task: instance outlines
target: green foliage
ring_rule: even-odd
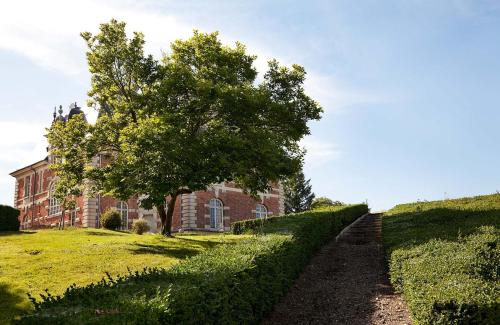
[[[82,114],[77,114],[67,121],[55,120],[48,130],[47,138],[50,145],[51,154],[56,158],[50,163],[50,168],[57,177],[53,194],[62,204],[65,209],[69,209],[74,208],[73,199],[76,196],[81,195],[83,188],[84,172],[86,165],[88,156],[87,147],[87,137],[90,127]]]
[[[107,209],[100,217],[100,221],[101,227],[107,229],[111,230],[115,230],[120,229],[122,222],[120,213],[114,209]]]
[[[19,218],[20,211],[10,206],[4,205],[0,205],[0,231],[18,231],[20,227],[20,223]]]
[[[125,31],[125,23],[112,20],[108,23],[101,24],[99,34],[81,33],[88,46],[87,59],[91,75],[90,104],[100,107],[100,115],[85,141],[89,159],[100,152],[110,153],[109,163],[105,166],[96,166],[86,172],[86,177],[91,180],[95,190],[124,200],[134,195],[141,195],[141,205],[146,208],[156,207],[162,221],[162,231],[168,235],[176,197],[180,194],[204,189],[211,184],[233,180],[251,194],[267,190],[271,181],[277,181],[296,172],[304,154],[297,144],[301,138],[309,133],[308,120],[318,120],[322,111],[319,104],[306,95],[303,86],[306,73],[301,66],[284,67],[272,60],[260,83],[256,81],[257,72],[253,66],[255,57],[246,53],[245,46],[239,43],[232,47],[222,45],[217,33],[208,34],[195,31],[190,39],[173,41],[170,51],[159,61],[144,53],[144,36],[137,32],[129,39]],[[166,195],[171,198],[168,209],[164,207]],[[73,145],[78,147],[83,144],[76,140]]]
[[[500,314],[500,229],[500,194],[486,196],[431,202],[422,202],[399,205],[390,210],[383,219],[383,239],[389,254],[389,260],[391,281],[397,290],[403,293],[411,312],[415,324],[496,324]]]
[[[140,219],[136,220],[134,220],[132,227],[132,232],[141,235],[144,233],[149,231],[150,229],[150,227],[146,220]]]
[[[315,196],[312,192],[312,185],[310,185],[310,179],[305,181],[305,176],[302,170],[300,170],[294,174],[283,181],[285,206],[285,213],[296,213],[305,211],[311,209],[311,205],[313,201]]]
[[[319,247],[367,210],[367,206],[350,206],[337,210],[290,215],[280,221],[264,224],[263,235],[258,235],[231,245],[222,245],[191,258],[168,269],[159,269],[147,268],[142,271],[116,278],[109,276],[98,283],[83,287],[71,286],[62,297],[44,295],[42,303],[35,302],[36,312],[26,316],[19,322],[23,324],[46,323],[90,324],[129,323],[171,324],[257,324],[265,313],[269,312],[285,293],[313,254]],[[276,228],[266,229],[270,225],[280,225]]]
[[[334,201],[326,197],[316,197],[318,198],[314,198],[311,205],[311,209],[315,209],[332,206],[342,206],[343,204],[342,202],[338,201]]]

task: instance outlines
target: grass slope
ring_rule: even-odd
[[[413,321],[417,324],[455,324],[472,323],[493,324],[499,318],[500,293],[500,194],[489,195],[451,200],[415,203],[398,205],[386,213],[383,219],[383,240],[388,253],[391,277],[391,281],[397,290],[403,293],[412,314]]]
[[[35,296],[47,289],[54,294],[61,294],[72,283],[83,285],[100,280],[108,271],[112,276],[127,273],[127,268],[133,271],[142,269],[146,266],[170,266],[182,259],[193,255],[224,242],[233,242],[243,237],[239,236],[214,234],[184,234],[168,239],[158,235],[137,235],[126,232],[119,232],[97,229],[71,229],[63,231],[51,230],[12,232],[0,232],[0,324],[4,324],[18,314],[32,307],[27,297],[28,292]]]

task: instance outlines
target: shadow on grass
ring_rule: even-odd
[[[0,283],[0,324],[9,324],[14,318],[14,317],[26,312],[26,310],[20,307],[19,304],[26,301],[23,298],[24,293],[20,292],[16,294],[9,290],[9,286],[4,283]]]
[[[34,234],[37,232],[35,231],[0,231],[0,236],[8,236],[23,235]]]
[[[151,254],[166,255],[178,259],[182,259],[196,255],[201,251],[198,249],[187,247],[167,247],[162,245],[142,244],[134,244],[134,247],[129,249],[133,254]]]

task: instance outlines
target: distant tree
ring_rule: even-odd
[[[283,181],[285,201],[285,213],[295,213],[305,211],[311,209],[311,205],[313,201],[315,196],[312,190],[312,185],[310,185],[310,179],[305,180],[305,176],[302,170],[299,170],[298,172],[284,181]]]
[[[143,53],[144,36],[136,32],[131,39],[126,36],[125,23],[113,21],[101,25],[99,34],[81,33],[88,46],[87,58],[91,75],[90,104],[101,108],[100,116],[87,137],[74,142],[74,147],[86,143],[87,159],[104,151],[110,159],[105,166],[94,166],[85,171],[85,177],[90,180],[94,191],[123,199],[139,194],[142,207],[157,209],[161,221],[163,234],[169,236],[171,232],[172,218],[177,197],[182,194],[205,189],[212,184],[227,181],[234,181],[248,193],[254,195],[269,188],[269,183],[290,176],[298,170],[304,155],[297,142],[310,131],[306,123],[312,119],[319,119],[322,110],[318,104],[305,94],[303,87],[305,72],[301,66],[283,67],[273,60],[260,83],[256,82],[257,71],[253,67],[254,56],[246,54],[244,46],[238,42],[234,48],[222,45],[216,33],[208,34],[196,32],[189,40],[179,40],[172,43],[170,52],[159,61]],[[164,206],[168,196],[168,208]]]
[[[311,205],[311,209],[313,209],[331,206],[339,206],[343,205],[343,203],[339,201],[334,201],[329,198],[325,197],[317,197],[316,199],[315,197]]]

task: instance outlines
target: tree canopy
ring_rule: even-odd
[[[98,153],[105,153],[109,159],[105,165],[86,167],[83,177],[92,182],[95,191],[123,199],[139,194],[141,205],[147,208],[156,207],[162,222],[162,233],[169,236],[173,211],[177,195],[206,189],[209,185],[225,181],[234,181],[250,194],[268,190],[270,182],[276,182],[296,172],[300,168],[303,152],[297,142],[309,132],[307,121],[319,119],[322,111],[319,104],[306,95],[303,86],[306,74],[304,69],[296,64],[286,68],[273,59],[261,82],[256,82],[257,72],[253,65],[255,57],[246,53],[245,46],[238,42],[233,48],[222,44],[217,33],[203,33],[196,31],[190,39],[173,41],[170,51],[158,60],[144,53],[144,36],[139,32],[128,38],[125,29],[125,23],[112,20],[100,26],[100,31],[96,35],[86,32],[81,34],[88,46],[87,57],[91,79],[89,104],[99,110],[99,117],[94,125],[86,128],[88,135],[85,139],[75,139],[74,145],[84,145],[88,161]],[[165,209],[166,199],[168,196],[168,209]]]

